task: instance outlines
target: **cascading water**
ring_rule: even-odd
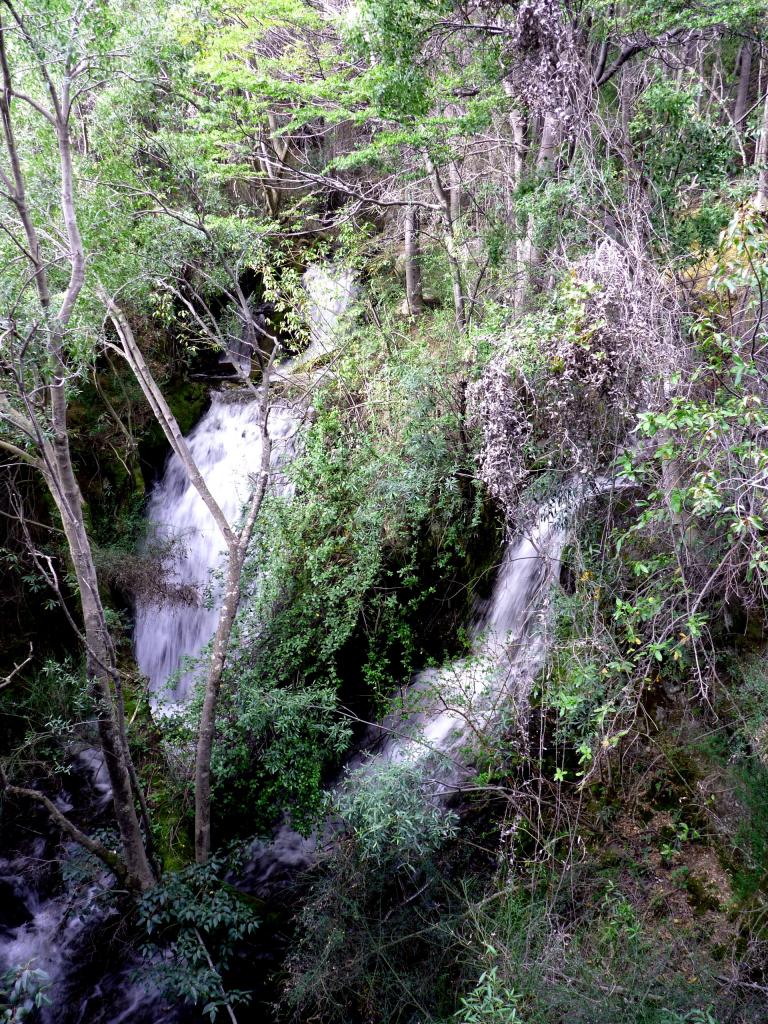
[[[174,545],[170,582],[192,598],[180,600],[139,600],[136,612],[135,647],[138,666],[147,679],[157,707],[168,701],[176,703],[188,700],[196,671],[184,667],[185,661],[197,658],[213,635],[221,602],[216,577],[226,555],[223,538],[177,455],[170,457],[163,478],[152,493],[147,513],[152,541]],[[260,402],[249,397],[245,402],[241,393],[213,393],[211,407],[187,438],[188,448],[210,490],[231,525],[235,524],[250,492],[252,475],[258,471],[261,455]],[[268,428],[272,443],[272,491],[285,493],[289,486],[278,469],[291,459],[302,412],[288,405],[273,404],[268,415]]]
[[[375,730],[380,740],[372,746],[378,759],[396,762],[430,758],[444,787],[462,770],[460,751],[491,729],[505,707],[514,704],[519,712],[527,699],[529,688],[546,654],[549,597],[565,539],[567,507],[560,501],[544,509],[531,530],[506,547],[490,599],[479,607],[472,631],[473,642],[470,655],[444,668],[424,670],[412,681],[403,702],[404,710],[389,715]]]
[[[180,703],[189,697],[196,673],[184,665],[198,656],[214,633],[220,601],[216,577],[225,557],[223,538],[177,456],[170,456],[163,478],[152,493],[147,514],[153,541],[175,545],[171,584],[196,596],[187,601],[138,601],[136,613],[135,647],[138,666],[147,678],[157,708],[165,701]],[[261,457],[259,401],[243,399],[243,393],[213,393],[211,407],[187,438],[188,447],[207,484],[229,522],[234,525],[251,489],[250,476],[258,470]],[[357,291],[353,272],[314,266],[305,271],[303,282],[307,297],[306,313],[311,339],[310,347],[300,357],[276,366],[276,376],[284,378],[299,366],[333,350],[341,321],[355,297]],[[291,487],[279,470],[293,458],[297,430],[303,417],[304,399],[294,406],[272,402],[268,417],[268,429],[272,440],[271,491],[286,495]]]
[[[332,270],[319,266],[313,266],[306,271],[303,277],[303,284],[308,300],[306,314],[310,330],[310,345],[300,358],[301,362],[307,362],[319,356],[330,354],[338,345],[340,321],[357,295],[357,286],[354,272],[348,269]]]
[[[177,1015],[150,989],[132,980],[129,963],[104,964],[86,979],[78,969],[94,955],[88,937],[110,916],[99,904],[99,895],[110,885],[106,877],[82,890],[62,886],[56,862],[66,863],[79,853],[72,843],[60,848],[55,830],[44,817],[40,819],[39,837],[16,843],[13,850],[0,849],[0,973],[28,963],[49,974],[52,1005],[39,1013],[44,1024],[172,1024]],[[137,662],[148,679],[156,711],[185,700],[190,694],[195,672],[184,663],[199,656],[214,631],[219,601],[216,576],[225,554],[221,536],[178,459],[171,456],[162,479],[153,491],[147,513],[154,542],[170,545],[171,578],[163,591],[176,592],[185,599],[147,599],[138,603],[135,639]],[[242,390],[212,393],[211,407],[186,439],[203,476],[230,523],[235,523],[250,491],[250,475],[258,469],[261,455],[258,401]],[[310,350],[294,362],[304,364],[332,350],[339,323],[357,293],[350,271],[309,268],[304,278],[311,340]],[[107,824],[111,794],[100,752],[88,747],[72,755],[82,793],[60,797],[62,810],[71,811],[74,802],[88,829]],[[293,456],[296,435],[307,401],[301,398],[294,406],[278,400],[272,403],[267,426],[273,442],[271,487],[275,493],[288,493],[290,488],[280,470]],[[286,378],[293,370],[293,360],[276,367],[275,378]]]
[[[63,843],[45,814],[34,813],[23,818],[22,838],[15,841],[13,857],[0,856],[0,978],[7,971],[27,967],[44,973],[43,993],[51,1000],[28,1019],[44,1024],[160,1024],[172,1024],[178,1018],[151,987],[137,982],[131,975],[130,962],[115,961],[107,943],[98,943],[101,928],[111,931],[118,912],[101,900],[112,881],[105,870],[94,878],[79,846],[71,842]],[[57,806],[91,830],[110,827],[108,808],[111,796],[100,753],[89,747],[75,756],[67,784],[56,799]],[[69,880],[62,892],[60,872]],[[31,1010],[33,991],[25,1009]]]

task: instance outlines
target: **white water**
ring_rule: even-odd
[[[302,283],[306,293],[305,316],[309,328],[310,344],[303,352],[278,367],[278,373],[288,375],[318,359],[331,354],[338,348],[345,316],[358,294],[358,287],[354,272],[350,270],[317,266],[312,266],[303,274]]]
[[[4,925],[0,917],[0,971],[29,962],[50,975],[52,1006],[41,1011],[39,1018],[49,1024],[65,1019],[82,1024],[156,1024],[176,1018],[151,988],[131,980],[129,964],[116,962],[114,973],[104,977],[90,992],[80,991],[73,1005],[67,994],[68,973],[89,955],[83,944],[90,920],[103,920],[104,911],[95,905],[99,893],[110,886],[106,877],[83,892],[65,886],[52,896],[44,892],[37,875],[47,844],[42,840],[10,860],[0,857],[0,893],[7,903]],[[145,600],[138,602],[135,638],[137,661],[149,681],[155,709],[188,698],[195,673],[185,662],[196,659],[213,634],[219,605],[217,574],[223,563],[224,547],[221,536],[178,459],[171,457],[147,507],[151,542],[173,544],[168,561],[173,568],[164,593],[181,587],[193,600]],[[261,455],[259,403],[242,392],[213,392],[210,408],[186,439],[210,490],[230,523],[235,525],[252,489],[252,474],[259,469]],[[331,351],[342,319],[357,291],[352,273],[312,267],[304,277],[312,349],[296,360],[304,362]],[[281,471],[294,454],[297,430],[305,413],[305,399],[293,406],[273,401],[267,422],[272,445],[270,486],[275,493],[288,493],[289,487]],[[87,747],[73,757],[91,777],[88,813],[94,824],[103,824],[100,817],[112,798],[101,752]],[[246,357],[233,360],[241,376],[247,375]],[[276,378],[290,375],[292,363],[277,366]],[[74,850],[71,844],[58,850],[62,861]],[[72,810],[72,804],[61,800],[62,810]]]
[[[73,869],[75,879],[83,866],[83,851],[72,842],[58,846],[53,827],[49,842],[41,836],[26,846],[23,854],[11,859],[0,858],[0,889],[7,904],[0,907],[0,915],[10,915],[10,926],[0,927],[0,977],[5,971],[26,966],[43,972],[48,978],[43,988],[50,1001],[30,1018],[42,1024],[60,1024],[65,1020],[74,1024],[156,1024],[161,1020],[171,1023],[174,1016],[150,985],[137,983],[131,976],[131,963],[118,961],[109,965],[108,974],[87,991],[83,991],[83,982],[75,983],[75,999],[70,999],[68,990],[72,974],[82,969],[88,979],[88,965],[93,953],[91,935],[94,926],[117,914],[100,900],[112,881],[106,871],[100,877],[72,885],[64,892],[48,897],[45,891],[55,879],[51,867],[52,848],[57,860]],[[100,817],[106,802],[111,799],[99,754],[89,748],[76,757],[78,762],[92,775],[94,802],[91,808],[94,823],[106,824]],[[73,806],[63,798],[59,805],[68,810]]]
[[[177,456],[170,456],[162,479],[152,492],[147,513],[151,543],[174,544],[170,585],[192,592],[193,600],[138,600],[136,610],[135,649],[138,666],[148,680],[155,708],[188,700],[196,678],[196,668],[191,666],[214,634],[221,601],[217,574],[224,564],[225,548],[221,534]],[[261,433],[258,402],[225,392],[213,392],[211,407],[186,439],[190,452],[211,492],[231,525],[236,523],[253,487],[252,476],[258,469],[261,457]],[[298,358],[276,367],[278,376],[284,377],[299,365],[333,349],[344,316],[357,293],[353,272],[315,266],[305,271],[303,282],[307,297],[306,313],[311,339],[309,349]],[[303,400],[294,406],[272,403],[267,419],[272,446],[270,487],[273,493],[287,494],[290,486],[278,470],[293,458],[297,432],[304,414]]]
[[[375,748],[377,758],[392,762],[413,761],[428,758],[435,763],[433,772],[447,783],[462,772],[463,762],[479,739],[492,730],[504,711],[514,708],[519,716],[528,698],[530,686],[546,655],[549,598],[566,535],[567,506],[561,500],[545,507],[531,530],[506,547],[490,598],[477,610],[470,655],[444,668],[425,670],[412,681],[402,700],[402,709],[387,716],[376,730],[382,736]]]
[[[309,348],[303,355],[303,359],[313,358],[317,355],[330,353],[338,345],[341,320],[356,297],[358,291],[354,271],[347,269],[328,268],[320,266],[312,266],[305,273],[302,282],[308,298],[305,314],[309,325],[311,342]]]
[[[192,600],[138,600],[136,611],[135,647],[138,666],[147,679],[156,704],[185,701],[189,696],[197,673],[187,663],[198,657],[214,633],[221,601],[219,582],[216,575],[224,563],[226,551],[221,533],[188,476],[180,459],[175,454],[169,458],[163,478],[152,493],[147,512],[151,542],[173,544],[171,585],[192,589]],[[213,393],[211,407],[187,438],[188,450],[230,525],[236,525],[251,493],[261,459],[260,401],[230,393]],[[286,492],[288,485],[279,470],[292,456],[301,413],[290,406],[273,404],[268,415],[268,429],[272,442],[270,486],[275,493]]]

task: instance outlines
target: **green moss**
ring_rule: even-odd
[[[153,838],[158,858],[165,873],[181,870],[194,862],[194,847],[190,823],[179,820],[178,803],[178,793],[174,787],[164,787],[154,788],[152,796],[152,824]]]
[[[188,433],[204,413],[210,400],[210,389],[206,384],[181,378],[165,386],[164,394],[183,434]]]

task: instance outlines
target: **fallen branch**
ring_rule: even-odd
[[[135,888],[136,884],[130,875],[122,859],[116,851],[111,850],[102,843],[90,837],[79,829],[70,819],[66,817],[46,795],[36,790],[10,784],[4,769],[0,766],[0,792],[13,799],[31,800],[44,806],[51,818],[65,834],[104,863],[113,873],[121,884],[128,888]]]

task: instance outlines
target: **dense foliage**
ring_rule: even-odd
[[[0,1],[0,510],[9,528],[0,548],[0,609],[8,624],[0,644],[0,783],[3,871],[29,857],[29,829],[50,820],[47,852],[72,841],[85,849],[114,950],[130,948],[141,977],[198,1019],[534,1024],[601,1021],[643,1024],[742,1024],[763,1019],[768,1005],[768,648],[768,387],[768,9],[764,0],[617,3],[534,0],[206,0]],[[133,659],[131,633],[136,602],[214,604],[218,581],[189,593],[172,576],[182,537],[159,543],[146,524],[147,497],[171,450],[195,479],[182,439],[205,410],[210,387],[248,392],[260,407],[264,463],[237,524],[223,524],[226,588],[215,636],[196,661],[197,689],[188,704],[158,716]],[[564,546],[542,597],[531,582],[494,673],[509,670],[515,701],[481,716],[436,673],[433,698],[467,724],[460,785],[446,784],[421,756],[371,757],[346,776],[343,762],[393,708],[406,721],[408,679],[479,649],[472,622],[486,607],[503,546],[522,534],[538,543],[552,502],[561,512]],[[0,944],[1,1019],[73,1021],[56,976],[34,961],[5,964]],[[315,840],[308,872],[250,898],[247,843],[289,825]],[[316,264],[355,281],[355,299],[323,350],[303,273]],[[281,403],[297,411],[289,464],[269,464],[268,411]],[[88,752],[104,753],[113,810],[87,792]],[[0,907],[0,943],[35,913],[10,885],[11,912]],[[39,891],[56,898],[73,880],[55,868]],[[519,648],[545,648],[534,679]],[[245,348],[249,360],[228,377],[221,365]]]

